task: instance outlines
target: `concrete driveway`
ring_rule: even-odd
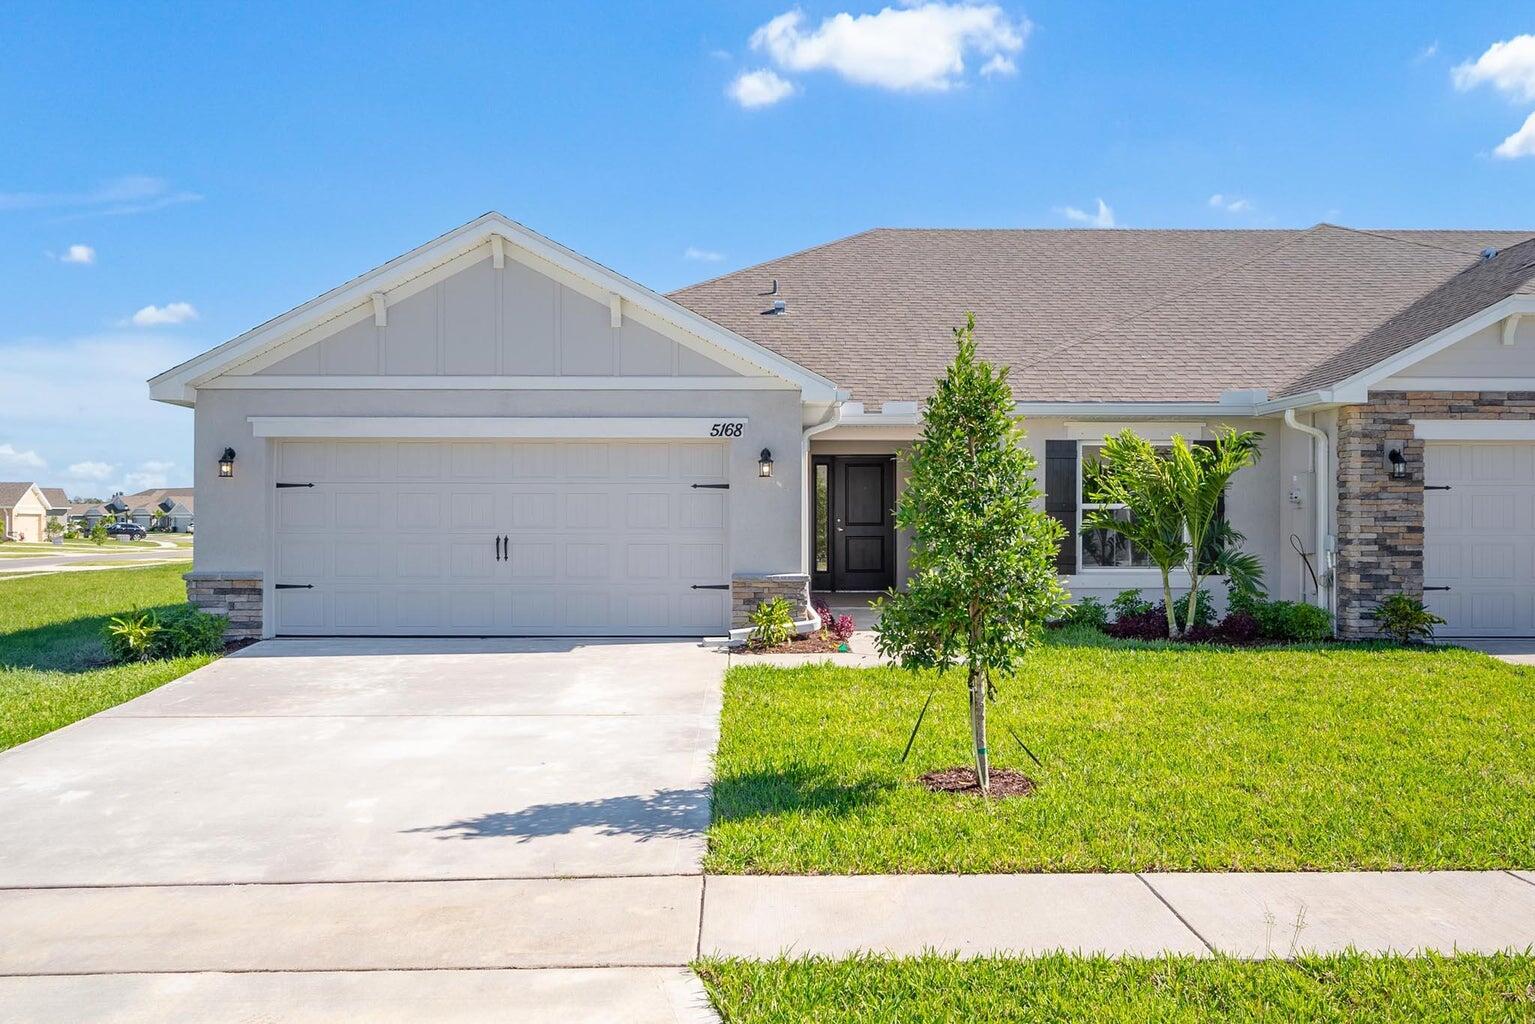
[[[628,1021],[711,1019],[684,964],[696,954],[711,760],[717,733],[723,658],[688,642],[425,640],[316,640],[261,643],[125,704],[0,756],[0,1001],[32,1020],[164,1019],[182,991],[188,1008],[215,1005],[286,1021],[319,999],[337,1016],[361,1019],[613,1019],[616,1005]],[[400,972],[399,979],[368,986],[338,972]],[[293,985],[231,972],[290,972]],[[460,980],[457,971],[493,972]]]

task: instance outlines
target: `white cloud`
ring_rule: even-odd
[[[1535,156],[1535,113],[1532,113],[1518,130],[1506,138],[1494,150],[1494,155],[1500,158],[1507,159]]]
[[[168,486],[169,473],[175,466],[175,462],[159,460],[147,460],[140,463],[137,470],[123,475],[124,491],[134,491]]]
[[[0,339],[0,407],[8,439],[19,449],[33,449],[51,465],[70,468],[46,473],[31,470],[16,474],[78,494],[105,496],[128,483],[119,473],[148,461],[174,462],[187,475],[170,483],[188,483],[192,428],[191,410],[150,401],[144,381],[148,376],[182,361],[206,347],[204,341],[138,329],[73,338],[37,337]]]
[[[684,252],[684,258],[691,261],[712,262],[718,262],[724,259],[724,255],[720,252],[689,246]]]
[[[1230,213],[1236,214],[1250,212],[1253,208],[1253,204],[1248,199],[1232,196],[1228,196],[1217,193],[1211,196],[1208,201],[1208,206]]]
[[[1112,228],[1116,226],[1115,214],[1102,198],[1098,198],[1096,212],[1090,212],[1071,206],[1062,207],[1057,211],[1071,221],[1085,224],[1095,228]]]
[[[164,179],[145,176],[127,176],[105,182],[92,189],[80,192],[0,192],[0,212],[51,209],[73,211],[72,217],[130,215],[201,200],[203,196],[190,191],[175,189]]]
[[[1535,35],[1525,34],[1492,44],[1478,59],[1457,65],[1452,71],[1452,80],[1456,88],[1465,91],[1481,84],[1489,84],[1499,91],[1512,98],[1526,101],[1535,100]]]
[[[73,480],[82,481],[103,481],[112,476],[116,469],[115,465],[108,463],[96,461],[83,461],[69,465],[67,472]]]
[[[44,469],[48,463],[34,450],[20,450],[15,445],[8,443],[0,443],[0,470],[9,471],[16,470],[27,471]]]
[[[990,77],[994,75],[1011,75],[1016,73],[1016,66],[1012,59],[999,53],[994,55],[981,66],[979,73],[984,77]]]
[[[57,257],[60,262],[87,265],[93,264],[96,260],[96,250],[91,246],[83,244],[71,244],[63,254]]]
[[[142,327],[180,324],[199,318],[199,313],[191,304],[184,302],[173,302],[163,306],[148,305],[135,312],[130,319],[132,325]]]
[[[769,69],[765,68],[739,74],[726,89],[728,95],[744,108],[752,109],[772,105],[794,94],[797,90],[796,86]]]
[[[967,53],[990,59],[981,66],[984,74],[1008,73],[1014,68],[1008,56],[1020,52],[1033,25],[1025,18],[1011,19],[998,5],[929,2],[854,16],[844,12],[828,17],[812,30],[806,27],[803,11],[791,10],[774,18],[756,30],[749,40],[752,49],[766,53],[781,70],[800,72],[829,70],[852,82],[899,91],[943,91],[961,82]]]

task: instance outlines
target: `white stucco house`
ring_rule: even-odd
[[[29,481],[0,482],[0,539],[12,539],[25,542],[40,542],[46,539],[46,528],[50,510],[50,501],[43,489]]]
[[[1105,434],[1130,426],[1147,437],[1200,439],[1226,424],[1264,431],[1264,459],[1233,482],[1225,513],[1266,565],[1272,593],[1333,608],[1342,636],[1369,636],[1374,602],[1392,593],[1425,594],[1456,636],[1535,635],[1535,242],[1528,231],[1361,231],[1326,225],[1286,231],[873,230],[663,296],[492,212],[150,380],[152,398],[195,408],[195,484],[202,520],[188,592],[194,603],[230,612],[238,631],[256,635],[702,635],[723,633],[767,594],[879,590],[903,582],[910,540],[896,535],[889,512],[901,490],[901,453],[920,430],[920,405],[953,352],[948,329],[975,311],[982,355],[1008,365],[1051,512],[1071,531],[1058,563],[1072,593],[1105,596],[1156,582],[1133,549],[1081,530],[1080,465]]]

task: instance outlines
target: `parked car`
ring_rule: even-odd
[[[147,534],[147,530],[139,524],[131,522],[122,522],[113,524],[107,528],[107,535],[112,538],[143,539]]]

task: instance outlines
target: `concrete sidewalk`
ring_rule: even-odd
[[[755,958],[871,952],[905,956],[935,951],[968,956],[994,954],[1034,955],[1060,950],[1116,956],[1153,956],[1168,953],[1256,958],[1353,949],[1369,952],[1521,951],[1535,947],[1535,872],[1432,872],[1051,874],[971,876],[710,876],[706,881],[700,950],[703,954]]]

